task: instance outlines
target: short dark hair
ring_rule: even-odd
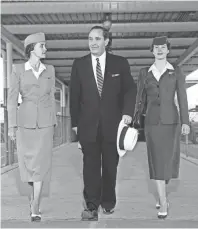
[[[169,41],[168,41],[164,44],[166,44],[169,51],[170,51],[171,45]],[[150,48],[150,51],[153,52],[154,43],[153,45],[153,42]]]
[[[29,60],[31,53],[31,51],[33,51],[36,44],[37,43],[32,43],[28,45],[27,45],[25,49],[25,54]]]
[[[103,35],[105,40],[108,39],[109,39],[110,35],[108,30],[101,26],[94,26],[90,29],[89,33],[89,35],[91,31],[97,29],[99,29],[103,31]]]

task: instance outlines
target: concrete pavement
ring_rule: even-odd
[[[53,155],[53,169],[51,187],[51,194],[50,198],[44,198],[41,205],[42,215],[42,223],[31,223],[29,217],[29,207],[27,199],[18,195],[15,183],[15,176],[18,172],[18,168],[14,169],[9,172],[5,173],[1,176],[1,211],[2,227],[16,228],[35,227],[43,228],[46,227],[56,228],[60,227],[71,228],[103,228],[107,227],[116,228],[122,227],[129,228],[135,227],[148,228],[167,228],[171,227],[188,228],[198,228],[198,165],[181,158],[180,180],[172,180],[168,186],[169,199],[170,203],[170,212],[167,220],[157,220],[157,211],[155,208],[155,186],[148,178],[148,169],[145,143],[139,141],[134,152],[130,152],[124,157],[120,159],[118,171],[117,194],[118,201],[115,213],[109,216],[104,215],[100,212],[98,222],[84,222],[80,221],[80,217],[82,209],[82,190],[83,186],[82,179],[82,153],[77,147],[76,143],[69,144],[56,149]]]

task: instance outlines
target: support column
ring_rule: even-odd
[[[70,108],[70,92],[69,87],[68,85],[67,92],[67,104],[66,108],[67,124],[67,140],[68,144],[70,141],[71,143],[73,138],[72,133],[71,123]]]
[[[6,42],[6,52],[7,56],[6,54],[7,66],[7,76],[5,80],[6,86],[8,89],[9,87],[9,83],[12,70],[13,59],[12,56],[12,52],[13,46],[12,48],[12,43],[8,42]],[[8,136],[8,144],[9,164],[12,164],[14,161],[14,144]],[[6,98],[6,109],[7,111],[7,91],[5,96]],[[6,112],[7,113],[6,116],[7,116],[6,119],[7,119],[6,122],[7,124],[5,125],[8,125],[8,113]]]
[[[9,164],[9,157],[8,140],[8,119],[7,102],[7,93],[8,89],[7,82],[7,68],[6,53],[3,49],[2,51],[3,65],[3,75],[4,79],[3,82],[3,86],[4,94],[3,92],[4,110],[4,135],[5,151],[5,155],[3,155],[5,159],[4,163],[4,167],[5,166]]]
[[[63,142],[61,143],[65,143],[66,142],[67,130],[66,131],[67,127],[66,112],[66,93],[65,86],[66,85],[62,84],[61,97],[61,111],[62,127],[62,138]]]
[[[64,117],[66,114],[66,98],[65,100],[66,94],[65,85],[62,84],[61,99],[61,113]]]
[[[7,57],[7,77],[8,87],[9,89],[9,84],[12,71],[13,59],[13,48],[12,43],[8,42],[6,43]],[[10,138],[8,138],[8,142],[9,156],[9,164],[15,163],[14,162],[14,142],[12,142]]]

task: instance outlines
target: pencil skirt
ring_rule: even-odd
[[[161,180],[169,180],[172,178],[178,178],[179,173],[180,157],[180,136],[181,128],[179,124],[167,124],[169,125],[159,123],[158,125],[145,125],[145,133],[147,148],[148,160],[150,179]]]
[[[17,152],[19,168],[20,179],[17,179],[18,183],[19,190],[21,194],[28,194],[25,185],[31,182],[35,182],[42,181],[44,182],[43,186],[44,192],[47,196],[49,193],[49,183],[51,178],[52,158],[53,139],[54,127],[53,126],[49,127],[43,128],[38,128],[32,129],[19,127],[17,131]]]

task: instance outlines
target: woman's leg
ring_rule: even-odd
[[[33,195],[34,191],[33,182],[28,182],[29,187],[30,185],[30,191],[31,189],[29,196],[28,197],[30,205],[31,205],[31,204],[33,200]]]
[[[37,181],[39,182],[34,182],[33,187],[34,191],[32,206],[32,213],[35,214],[40,214],[39,212],[39,208],[41,196],[42,189],[43,183],[42,181]]]
[[[167,212],[167,201],[166,188],[166,184],[165,180],[156,180],[156,184],[159,197],[160,207],[160,212]]]
[[[156,201],[156,208],[159,209],[160,207],[160,197],[159,192],[157,187],[157,191],[158,195],[159,196],[155,195]],[[167,190],[166,189],[168,184],[170,180],[165,180],[165,185],[166,199],[168,197],[168,193],[166,192]],[[157,182],[155,179],[156,184],[157,186]]]

